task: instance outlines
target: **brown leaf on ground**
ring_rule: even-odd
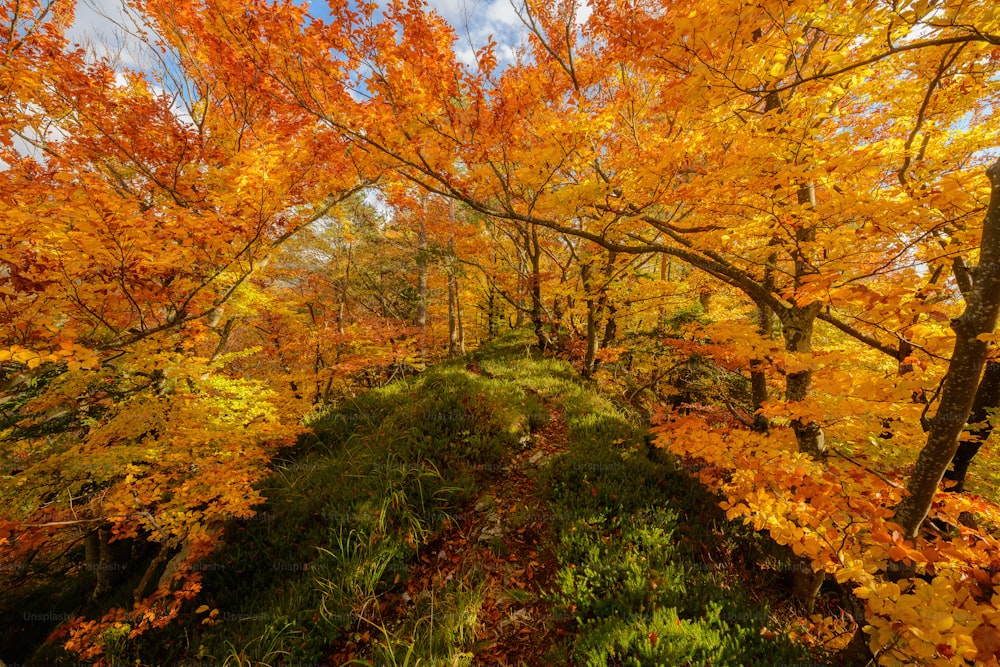
[[[533,520],[523,524],[511,525],[519,511],[530,517],[544,514],[545,504],[534,480],[526,472],[537,467],[531,460],[541,461],[566,450],[568,439],[566,423],[561,411],[549,404],[550,418],[546,425],[532,436],[532,446],[529,450],[513,454],[507,470],[492,477],[480,494],[455,513],[458,519],[426,545],[402,578],[405,595],[389,591],[379,604],[368,605],[363,612],[367,621],[390,628],[411,610],[421,596],[454,580],[468,581],[472,573],[479,573],[488,588],[478,613],[479,624],[473,664],[497,667],[526,665],[530,667],[547,665],[545,655],[558,638],[567,634],[566,621],[553,617],[549,604],[541,599],[543,591],[553,588],[557,565],[553,551],[553,527],[549,522]],[[353,631],[346,632],[328,648],[326,664],[337,665],[368,652],[372,638],[364,629],[372,626],[360,618]],[[500,529],[495,538],[479,542],[479,537],[487,528],[492,536],[496,529],[498,520]],[[471,361],[467,369],[479,373],[478,365]]]

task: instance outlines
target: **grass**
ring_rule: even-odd
[[[185,623],[115,648],[121,665],[243,665],[320,664],[335,641],[357,641],[360,650],[349,665],[469,665],[475,654],[484,596],[500,594],[527,604],[532,593],[516,590],[488,591],[486,576],[471,565],[466,577],[420,593],[400,616],[382,612],[386,600],[405,586],[409,568],[471,500],[502,474],[513,453],[525,447],[529,433],[546,425],[554,405],[565,417],[569,450],[535,473],[540,496],[527,516],[549,516],[557,572],[547,596],[554,619],[570,632],[549,650],[548,665],[773,664],[816,661],[807,650],[764,630],[774,623],[771,610],[741,587],[755,535],[725,522],[713,499],[672,462],[650,457],[643,427],[627,412],[601,397],[563,361],[539,356],[530,348],[531,334],[514,332],[462,359],[436,365],[418,377],[397,382],[308,417],[313,432],[280,459],[262,489],[267,500],[254,517],[233,518],[226,527],[224,543],[206,564],[201,600],[214,612],[192,613]],[[76,664],[50,647],[27,665]]]
[[[753,562],[740,562],[740,554],[751,560],[759,536],[726,522],[716,500],[670,460],[650,459],[645,444],[645,431],[627,411],[612,404],[579,380],[562,361],[510,355],[480,362],[483,369],[502,376],[515,377],[562,404],[567,425],[569,450],[541,473],[539,488],[546,489],[554,522],[559,569],[550,597],[554,617],[572,618],[569,639],[550,650],[549,663],[604,667],[610,665],[740,665],[815,662],[821,659],[774,630],[773,612],[741,586]]]
[[[460,582],[451,582],[439,592],[429,589],[416,602],[414,609],[398,624],[391,628],[381,624],[375,625],[382,640],[376,644],[369,658],[357,660],[347,663],[368,666],[435,665],[457,667],[472,664],[476,642],[476,629],[480,622],[478,613],[483,601],[483,586],[470,587]]]

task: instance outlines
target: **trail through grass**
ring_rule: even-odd
[[[582,382],[568,364],[533,353],[529,336],[515,332],[466,357],[432,367],[418,377],[380,388],[311,418],[312,434],[280,460],[264,489],[268,502],[252,517],[233,517],[226,527],[226,543],[204,567],[204,596],[185,624],[134,643],[115,643],[115,664],[144,665],[550,665],[625,666],[826,664],[817,649],[792,643],[784,633],[795,621],[789,605],[764,594],[781,589],[782,580],[755,565],[764,552],[759,536],[727,523],[713,499],[677,465],[646,446],[644,427]],[[36,652],[31,665],[75,664],[51,645]]]

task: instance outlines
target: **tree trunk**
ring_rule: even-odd
[[[593,299],[587,299],[587,314],[586,329],[587,341],[585,357],[583,364],[582,375],[588,379],[592,377],[596,369],[596,355],[598,347],[598,330],[596,312],[596,306]]]
[[[530,237],[527,228],[523,227],[518,229],[523,241],[523,247],[518,246],[518,288],[515,303],[516,310],[513,328],[520,328],[525,326],[527,313],[526,296],[531,290],[530,263],[528,259],[530,252]]]
[[[465,354],[466,350],[466,338],[460,293],[457,275],[454,279],[455,293],[455,301],[457,321],[458,331],[458,345],[460,354]]]
[[[562,333],[562,321],[564,314],[562,303],[562,300],[559,295],[553,296],[552,311],[553,320],[551,330],[552,328],[552,335],[554,340],[558,341]]]
[[[487,295],[487,334],[488,340],[494,339],[499,333],[498,321],[500,316],[497,306],[497,301],[496,289],[491,282]]]
[[[809,353],[811,349],[811,340],[815,318],[820,309],[820,304],[813,304],[804,308],[791,308],[782,313],[783,332],[787,350],[799,354]],[[799,566],[794,573],[793,593],[808,614],[812,613],[817,595],[825,579],[825,574],[821,569],[818,573],[812,571],[809,559],[800,558],[795,561]],[[825,436],[819,422],[794,419],[791,423],[800,451],[818,460],[823,460],[826,455]],[[807,397],[811,382],[812,370],[806,370],[786,374],[786,400],[791,403],[802,401]]]
[[[537,226],[533,224],[530,227],[530,246],[529,255],[531,263],[531,318],[539,348],[544,352],[548,346],[548,339],[545,334],[544,329],[543,308],[541,288],[541,251],[539,242]]]
[[[92,571],[96,571],[99,563],[100,553],[100,542],[99,529],[95,529],[88,532],[84,537],[85,557],[85,569]]]
[[[144,598],[152,578],[157,570],[166,560],[169,550],[166,543],[164,542],[159,545],[158,550],[156,555],[147,567],[139,583],[133,591],[133,602],[137,604]]]
[[[792,562],[796,564],[793,580],[793,594],[802,606],[806,615],[811,615],[815,609],[815,603],[821,587],[825,580],[825,570],[812,571],[811,559],[803,557],[795,557]]]
[[[799,354],[811,353],[811,340],[815,318],[821,306],[817,303],[803,308],[793,308],[782,313],[783,329],[786,350]],[[796,436],[800,451],[820,460],[826,457],[825,436],[820,425],[814,421],[804,422],[796,418],[791,424]],[[811,384],[812,371],[808,369],[786,374],[786,401],[791,402],[800,402],[806,398]]]
[[[585,357],[583,362],[582,375],[586,378],[592,377],[595,369],[596,353],[598,349],[597,301],[592,291],[592,265],[588,262],[581,262],[581,275],[584,292],[586,296],[586,348]]]
[[[670,277],[670,260],[669,255],[665,254],[660,254],[659,279],[660,282],[669,282]],[[666,307],[661,299],[657,308],[657,327],[660,328],[665,325],[667,314]]]
[[[985,372],[977,390],[973,403],[972,412],[969,421],[972,438],[960,441],[952,466],[946,472],[943,478],[955,481],[956,485],[949,490],[956,492],[964,491],[965,478],[972,460],[992,433],[993,424],[987,411],[1000,407],[1000,362],[991,360],[986,363]]]
[[[769,397],[767,383],[766,364],[763,359],[755,358],[750,360],[751,392],[751,397],[754,413],[753,430],[763,433],[769,431],[770,425],[768,418],[761,413],[762,407]],[[761,309],[770,312],[766,305]],[[766,337],[770,337],[769,329]]]
[[[600,292],[597,313],[598,321],[606,314],[604,330],[598,349],[606,349],[614,344],[617,334],[617,322],[616,315],[617,309],[611,302],[608,288],[613,280],[615,264],[618,254],[614,252],[609,252],[604,271],[604,280],[600,288]],[[601,361],[595,356],[593,370],[596,371]]]
[[[758,358],[750,359],[751,391],[751,396],[754,412],[753,430],[764,433],[770,429],[770,421],[760,412],[764,403],[769,399],[768,392],[765,360]],[[773,336],[773,312],[769,306],[763,303],[758,303],[758,333],[764,340],[770,340]],[[770,291],[773,291],[774,285],[773,266],[777,261],[777,255],[772,253],[765,268],[763,286]]]
[[[105,524],[92,531],[85,537],[85,556],[87,567],[95,573],[96,581],[91,597],[96,600],[109,594],[125,569],[125,563],[116,561],[115,555],[122,549],[116,549],[111,543],[111,529],[110,525]]]
[[[607,314],[604,331],[601,343],[601,348],[605,349],[614,345],[617,337],[617,321],[616,314],[618,309],[614,306],[609,304],[606,308]]]
[[[764,369],[764,362],[759,359],[751,359],[750,364],[751,386],[751,395],[754,409],[753,430],[763,433],[768,431],[770,426],[769,419],[759,412],[768,398],[767,378]]]
[[[821,303],[814,302],[806,306],[793,306],[782,314],[783,333],[788,351],[802,354],[811,352],[811,341],[815,319],[821,308]],[[825,437],[819,423],[812,421],[806,422],[796,419],[791,423],[801,451],[816,459],[822,459],[826,456]],[[804,278],[817,272],[800,248],[800,244],[805,245],[815,241],[815,227],[804,222],[795,231],[796,248],[793,252],[794,272],[794,283],[796,291],[802,286]],[[802,401],[806,398],[811,382],[812,370],[789,373],[786,377],[786,400],[790,402]],[[812,183],[801,183],[797,191],[798,205],[815,208],[815,189]]]
[[[945,479],[955,480],[956,484],[951,490],[957,493],[965,490],[965,476],[969,469],[969,465],[993,432],[993,421],[987,411],[1000,407],[1000,361],[986,361],[986,368],[972,403],[972,415],[969,419],[975,439],[963,440],[958,443],[958,449],[952,462],[952,466],[944,475]]]
[[[418,269],[417,284],[417,294],[418,298],[415,319],[415,324],[418,328],[420,337],[419,346],[420,355],[422,364],[426,364],[427,332],[428,279],[427,234],[422,222],[418,229],[418,244],[417,265]]]
[[[214,362],[218,357],[224,351],[227,344],[236,320],[235,318],[229,318],[226,322],[221,332],[218,332],[220,339],[213,353],[210,358],[210,362]]]
[[[345,333],[345,320],[348,316],[349,287],[351,279],[351,260],[349,255],[348,260],[346,265],[344,279],[342,286],[338,311],[337,325],[338,333],[342,335]],[[420,261],[421,254],[418,254],[418,265]],[[422,249],[417,252],[422,253]],[[426,242],[426,237],[423,241]]]
[[[916,536],[930,508],[939,483],[958,450],[958,439],[970,415],[988,353],[989,343],[978,338],[994,332],[1000,307],[1000,159],[986,170],[992,187],[990,202],[983,226],[979,265],[974,274],[974,280],[963,314],[952,322],[956,338],[949,368],[943,382],[939,407],[930,424],[927,442],[921,451],[907,486],[908,494],[897,508],[896,521],[903,527],[905,536],[911,539]]]
[[[458,354],[459,346],[459,336],[457,316],[457,282],[453,273],[449,270],[447,277],[448,311],[449,346],[448,351],[449,356],[454,356]]]
[[[713,294],[710,290],[706,289],[702,289],[699,293],[698,299],[704,313],[708,314],[710,307]]]

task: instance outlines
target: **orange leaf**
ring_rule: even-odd
[[[994,625],[983,623],[974,630],[972,634],[973,641],[977,649],[976,660],[985,662],[993,658],[1000,658],[1000,633]]]

